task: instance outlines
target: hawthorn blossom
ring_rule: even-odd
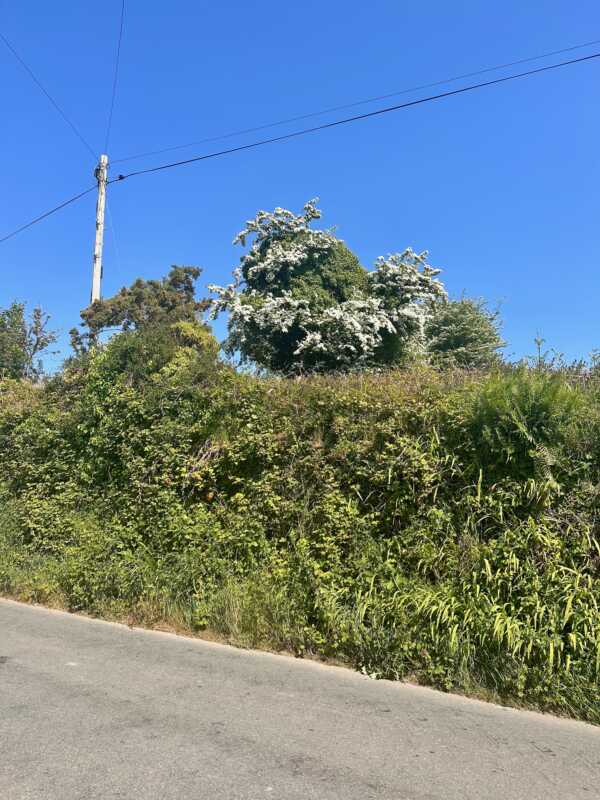
[[[208,286],[216,296],[212,301],[210,315],[213,319],[223,312],[228,312],[228,336],[224,348],[231,353],[239,351],[243,360],[250,360],[274,370],[284,372],[347,369],[376,364],[386,337],[395,337],[406,351],[424,350],[424,327],[435,305],[446,298],[444,287],[436,277],[440,271],[427,264],[427,252],[417,253],[410,249],[376,259],[375,270],[367,274],[363,291],[355,290],[355,296],[342,302],[331,295],[331,305],[326,307],[306,296],[300,296],[294,276],[307,269],[319,271],[319,265],[341,242],[332,232],[310,228],[310,224],[322,215],[314,200],[310,200],[299,215],[278,207],[272,212],[260,211],[233,240],[243,246],[253,237],[249,251],[242,257],[240,266],[234,270],[234,282],[226,287]]]

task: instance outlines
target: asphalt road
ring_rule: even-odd
[[[366,800],[370,798],[397,800],[514,800],[568,800],[600,798],[600,728],[495,706],[408,685],[373,680],[347,670],[155,632],[150,632],[0,600],[0,797],[4,800],[201,800],[276,800]]]

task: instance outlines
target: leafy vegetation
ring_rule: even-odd
[[[437,686],[531,704],[599,722],[598,681],[600,673],[599,390],[595,378],[541,368],[506,368],[487,374],[417,367],[381,373],[284,379],[240,375],[218,361],[216,344],[200,325],[178,319],[170,343],[151,369],[140,370],[139,350],[150,346],[144,329],[126,331],[71,363],[42,387],[5,379],[0,388],[0,591],[24,598],[151,624],[167,621],[189,631],[211,630],[236,643],[337,658],[373,676],[416,679]]]
[[[42,373],[40,357],[56,340],[56,334],[48,329],[49,316],[38,307],[34,308],[28,321],[24,303],[13,302],[7,309],[0,309],[0,377],[36,379],[40,377]]]
[[[501,360],[500,353],[505,344],[499,333],[499,313],[487,310],[484,302],[464,298],[438,305],[426,324],[425,331],[428,352],[434,364],[445,366],[484,369],[499,365]]]
[[[376,260],[374,271],[367,271],[346,245],[329,231],[315,230],[310,225],[322,215],[313,200],[308,202],[299,216],[285,209],[257,213],[233,241],[245,246],[250,237],[254,238],[249,250],[241,259],[241,266],[234,270],[234,282],[226,287],[210,286],[217,296],[212,302],[212,318],[225,311],[229,313],[226,351],[274,373],[291,374],[353,370],[398,365],[432,356],[436,360],[468,367],[488,366],[498,361],[498,350],[504,347],[497,330],[497,315],[488,313],[482,304],[465,300],[449,304],[443,285],[437,277],[441,271],[428,265],[426,252],[416,253],[411,248]]]
[[[75,353],[60,372],[43,382],[29,369],[6,370],[0,382],[0,592],[95,614],[221,636],[234,643],[337,659],[376,677],[409,678],[443,688],[552,710],[600,723],[600,373],[599,362],[567,366],[541,352],[531,364],[507,365],[499,359],[498,317],[471,300],[449,301],[424,256],[409,251],[379,261],[376,271],[367,273],[339,239],[307,227],[319,212],[309,203],[302,218],[282,210],[257,216],[239,237],[256,236],[237,285],[219,291],[216,306],[230,309],[230,346],[272,374],[240,373],[219,359],[219,345],[198,315],[208,304],[194,299],[195,267],[174,267],[163,281],[140,281],[82,312],[83,329],[72,333]],[[287,325],[280,302],[308,312],[301,326]],[[115,326],[121,331],[102,345],[100,333]]]

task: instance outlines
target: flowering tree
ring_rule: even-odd
[[[369,285],[371,296],[381,303],[393,329],[382,330],[381,343],[377,350],[377,361],[389,364],[397,363],[410,354],[416,355],[424,353],[427,349],[426,334],[426,325],[432,317],[436,308],[445,303],[447,296],[442,283],[436,277],[441,271],[431,267],[427,262],[428,252],[415,253],[410,247],[402,252],[390,255],[386,258],[379,257],[376,262],[374,271],[369,274]]]
[[[307,202],[300,216],[279,207],[272,212],[260,211],[233,240],[244,247],[251,236],[252,244],[234,273],[234,282],[225,287],[211,285],[209,289],[215,294],[210,311],[212,319],[225,310],[229,315],[225,349],[230,353],[239,352],[243,361],[252,361],[273,371],[285,373],[312,371],[343,370],[399,361],[410,351],[425,351],[424,329],[435,305],[447,296],[436,275],[440,272],[426,264],[426,253],[417,254],[411,250],[377,259],[374,272],[367,272],[347,246],[330,231],[312,229],[310,224],[321,216],[314,200]]]

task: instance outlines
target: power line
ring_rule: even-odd
[[[113,82],[112,91],[107,127],[104,152],[107,152],[113,116],[115,101],[120,61],[120,57],[125,11],[125,0],[122,0],[119,31]]]
[[[287,140],[331,128],[414,106],[456,95],[526,77],[567,66],[592,60],[600,57],[600,52],[586,56],[562,62],[472,85],[411,101],[401,104],[373,111],[275,137],[261,140],[233,148],[194,157],[183,160],[122,174],[108,181],[109,184],[124,180],[131,177],[160,171],[246,150],[273,143]]]
[[[4,35],[0,31],[0,38],[9,50],[29,75],[34,82],[47,98],[66,123],[67,123],[74,133],[90,153],[95,160],[96,154],[91,146],[83,136],[78,129],[46,89],[32,70],[22,58],[13,46]]]
[[[600,58],[600,52],[590,55],[507,76],[427,97],[343,119],[276,137],[255,142],[237,147],[155,167],[136,171],[111,179],[108,183],[114,183],[134,176],[162,171],[174,167],[188,164],[254,148],[268,144],[286,140],[349,123],[373,117],[440,99],[461,94],[478,89],[545,72],[566,66],[589,61]],[[89,193],[96,190],[96,184],[34,219],[0,239],[0,244],[78,200]]]
[[[406,94],[447,84],[468,78],[557,55],[592,46],[600,43],[600,39],[592,41],[494,66],[481,69],[445,79],[369,98],[282,120],[191,142],[158,150],[150,151],[118,159],[113,159],[111,163],[114,164],[188,148],[195,145],[219,141],[284,125],[375,102]]]
[[[0,244],[15,236],[19,233],[29,228],[48,217],[97,189],[96,185],[95,185],[87,189],[63,202],[59,205],[18,228],[0,239]]]

